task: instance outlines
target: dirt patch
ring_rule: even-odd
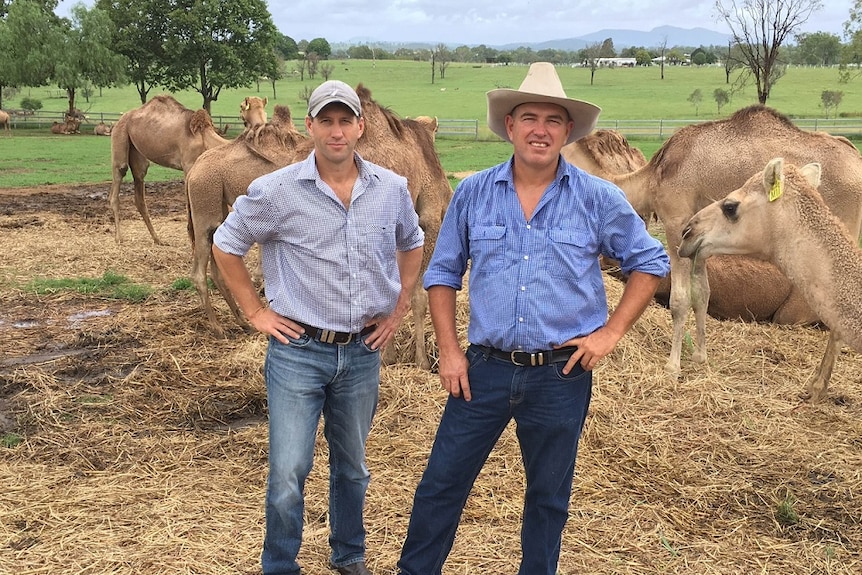
[[[222,340],[209,333],[194,292],[174,286],[188,275],[191,260],[181,183],[149,185],[147,199],[156,229],[169,246],[154,246],[125,186],[121,199],[125,243],[115,245],[106,185],[0,191],[0,236],[4,257],[0,266],[0,507],[0,573],[175,574],[258,574],[267,462],[266,395],[261,372],[265,340],[242,333],[217,295],[213,298],[229,334]],[[815,330],[708,320],[710,363],[693,366],[684,354],[684,378],[672,382],[664,373],[671,331],[670,312],[654,305],[596,372],[594,397],[580,452],[569,521],[562,540],[560,574],[862,573],[862,393],[860,357],[847,350],[839,357],[827,401],[814,407],[796,397],[822,355],[826,335]],[[372,474],[366,513],[370,567],[378,574],[394,574],[414,491],[423,469],[445,398],[434,375],[403,362],[383,369],[380,405],[369,443],[368,464]],[[445,573],[515,573],[518,565],[523,474],[514,431],[508,428],[475,485]],[[307,574],[328,575],[326,444],[320,440],[307,488],[306,529],[300,559]],[[26,286],[34,279],[100,277],[107,269],[153,288],[153,294],[140,303],[65,292],[38,295]],[[399,359],[411,356],[408,325],[398,339]],[[622,285],[608,278],[609,302],[618,301]]]

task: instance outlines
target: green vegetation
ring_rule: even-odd
[[[0,446],[7,448],[12,448],[16,447],[21,444],[24,440],[23,436],[13,432],[10,432],[0,435]]]
[[[776,519],[781,526],[789,526],[797,524],[799,521],[799,516],[795,509],[795,505],[797,501],[793,494],[788,490],[785,494],[783,499],[777,503],[775,515]]]
[[[24,289],[41,295],[69,291],[84,294],[94,294],[113,299],[119,299],[135,302],[144,301],[153,291],[151,287],[143,285],[130,283],[126,277],[116,274],[110,271],[106,271],[101,278],[74,278],[52,279],[36,279],[29,283]]]

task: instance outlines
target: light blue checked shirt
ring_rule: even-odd
[[[445,216],[429,266],[424,276],[424,288],[439,285],[460,289],[470,261],[469,288],[470,316],[468,335],[469,342],[508,351],[517,350],[532,352],[550,349],[572,338],[586,335],[603,326],[607,320],[608,308],[599,258],[600,254],[619,260],[625,274],[636,271],[664,277],[669,271],[669,258],[661,243],[652,237],[620,189],[565,162],[561,157],[555,180],[545,191],[530,220],[526,221],[514,188],[511,160],[468,177],[459,184]]]
[[[306,160],[280,169],[254,180],[248,188],[248,195],[237,198],[232,211],[214,234],[214,244],[227,253],[244,256],[255,242],[261,245],[266,297],[272,309],[282,316],[324,329],[354,333],[361,331],[370,319],[389,315],[394,310],[401,287],[395,251],[408,251],[423,246],[424,238],[404,177],[355,156],[359,172],[348,211],[320,176],[312,153]]]

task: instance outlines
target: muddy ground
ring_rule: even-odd
[[[121,197],[123,244],[116,244],[107,198],[109,184],[0,191],[0,546],[0,574],[259,574],[267,445],[265,392],[260,370],[266,345],[262,337],[242,333],[217,295],[213,296],[228,336],[219,339],[207,329],[194,292],[180,287],[191,265],[182,186],[178,182],[149,185],[147,199],[156,229],[169,245],[155,247],[135,210],[127,184]],[[814,329],[708,321],[709,363],[695,366],[685,356],[681,380],[670,380],[664,372],[672,323],[667,310],[654,305],[595,374],[595,394],[579,458],[570,518],[562,543],[560,574],[859,574],[862,568],[862,361],[848,348],[840,356],[827,400],[813,406],[797,396],[822,355],[826,335]],[[367,503],[368,563],[376,574],[393,574],[413,497],[445,398],[434,375],[411,366],[409,332],[404,329],[398,345],[400,363],[383,369],[380,405],[367,451],[372,480]],[[469,500],[445,574],[516,573],[523,483],[516,439],[510,428],[492,454]],[[300,558],[306,574],[328,574],[326,445],[319,441],[315,468],[307,486],[306,532]],[[33,280],[101,277],[109,271],[153,290],[142,302],[111,298],[103,293],[35,293]],[[608,278],[609,301],[618,299],[622,287]]]

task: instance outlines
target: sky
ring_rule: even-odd
[[[617,0],[613,1],[577,0],[268,0],[267,4],[278,31],[298,41],[322,37],[331,43],[398,42],[419,42],[491,46],[515,43],[533,43],[581,36],[604,29],[626,29],[646,31],[665,24],[689,29],[699,27],[729,34],[728,26],[715,18],[714,0],[696,0],[689,2],[674,0]],[[853,0],[824,0],[822,8],[813,14],[800,30],[806,32],[830,32],[843,38],[843,23],[848,19]],[[65,16],[77,1],[61,0],[57,13]],[[84,1],[90,7],[93,1]]]

